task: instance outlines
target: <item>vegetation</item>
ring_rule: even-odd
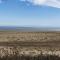
[[[19,56],[16,54],[17,55],[10,56],[6,55],[8,56],[0,57],[0,60],[60,60],[60,57],[58,56],[50,55],[44,56],[44,55],[32,56],[27,56],[23,55]]]
[[[31,53],[33,54],[25,54],[25,52],[23,52],[23,54],[19,54],[19,51],[21,53],[21,49],[20,51],[18,47],[18,50],[17,47],[1,47],[0,52],[0,60],[60,60],[60,59],[59,55],[57,55],[53,54],[53,52],[52,50],[52,54],[48,54],[47,52],[47,54],[43,54],[42,50],[40,51],[42,52],[36,55],[33,55],[37,53],[33,52]],[[26,51],[28,51],[27,49]]]
[[[11,31],[7,31],[3,32],[5,31],[0,31],[0,41],[4,42],[9,41],[26,41],[24,42],[28,41],[29,43],[29,41],[38,42],[36,41],[40,42],[44,42],[49,41],[47,42],[54,41],[60,41],[60,32],[23,32],[13,31],[15,32]]]
[[[60,31],[59,33],[57,32],[0,32],[0,60],[60,60]]]

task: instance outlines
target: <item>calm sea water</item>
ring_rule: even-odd
[[[60,31],[60,28],[53,28],[49,27],[51,28],[47,27],[43,27],[45,28],[39,27],[22,27],[10,26],[0,26],[0,31],[28,31],[26,32],[32,31],[30,32],[37,31],[41,31],[39,32],[44,31]]]

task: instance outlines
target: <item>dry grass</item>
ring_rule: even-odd
[[[41,41],[39,42],[52,41],[60,41],[60,32],[17,32],[13,31],[15,32],[11,31],[0,31],[0,41],[33,41],[35,42],[39,41],[37,42]]]
[[[13,31],[15,32],[11,31],[0,31],[0,60],[7,60],[11,59],[12,60],[16,60],[14,59],[16,56],[17,60],[20,60],[22,59],[20,59],[21,55],[25,58],[23,59],[22,60],[26,59],[25,60],[27,60],[28,58],[28,60],[30,59],[31,60],[40,60],[38,59],[42,60],[39,58],[41,58],[41,54],[42,52],[42,57],[45,58],[47,58],[44,60],[48,60],[46,59],[49,58],[51,59],[47,59],[49,60],[53,60],[51,58],[54,57],[54,59],[55,60],[55,59],[56,57],[57,59],[56,60],[59,59],[60,59],[60,32],[21,32]],[[30,58],[31,56],[33,56],[33,58],[32,59]],[[34,59],[34,56],[35,56],[36,59]],[[26,57],[28,57],[28,56],[30,57],[29,58]],[[50,56],[47,56],[48,55]],[[45,59],[42,59],[43,60]]]

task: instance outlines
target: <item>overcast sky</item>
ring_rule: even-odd
[[[0,0],[0,26],[28,26],[33,27],[31,26],[36,27],[60,27],[60,0]]]

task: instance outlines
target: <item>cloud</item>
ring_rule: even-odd
[[[20,0],[20,1],[32,3],[32,4],[42,6],[48,6],[53,7],[60,8],[60,0]]]

